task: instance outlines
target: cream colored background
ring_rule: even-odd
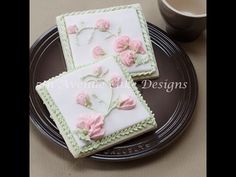
[[[148,158],[135,161],[119,163],[109,163],[99,162],[88,159],[73,159],[71,155],[40,134],[38,130],[30,122],[30,177],[83,177],[118,177],[122,176],[129,177],[152,177],[156,176],[161,177],[206,177],[206,46],[205,31],[198,39],[190,43],[180,43],[191,59],[196,70],[199,84],[199,95],[197,105],[193,116],[193,120],[182,136],[171,146],[161,153]],[[148,21],[165,30],[165,24],[160,14],[156,0],[30,0],[30,45],[32,45],[37,38],[55,24],[55,17],[60,14],[73,11],[90,9],[107,7],[117,5],[136,3],[140,3],[144,11],[144,15]]]

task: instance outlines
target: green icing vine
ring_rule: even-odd
[[[73,136],[73,135],[68,126],[65,120],[65,119],[57,106],[48,92],[45,86],[41,85],[37,85],[39,86],[36,86],[36,90],[42,99],[44,103],[48,109],[52,117],[65,141],[69,149],[74,157],[77,157],[80,152],[80,149],[76,141]]]
[[[92,41],[94,37],[96,31],[99,32],[101,32],[98,28],[94,27],[84,27],[82,28],[76,33],[77,45],[79,45],[79,39],[78,39],[80,34],[84,31],[87,30],[92,30],[92,31],[88,40],[88,44],[90,44]],[[108,39],[112,37],[117,37],[120,33],[120,28],[119,26],[117,34],[115,34],[108,30],[103,32],[103,33],[107,33],[110,35],[107,35],[104,39],[104,40]]]

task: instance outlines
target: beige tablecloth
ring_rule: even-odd
[[[39,131],[30,122],[30,177],[81,177],[118,177],[122,176],[129,177],[186,177],[206,177],[206,46],[205,31],[196,41],[189,43],[180,43],[189,56],[196,70],[199,84],[199,95],[197,105],[194,113],[192,122],[181,137],[171,146],[166,150],[160,154],[156,154],[149,158],[125,163],[109,163],[99,162],[88,159],[73,159],[71,155],[66,151],[59,147],[39,133]],[[141,3],[145,16],[148,21],[165,30],[165,24],[160,14],[158,7],[157,0],[30,0],[30,46],[44,32],[55,24],[55,17],[60,14],[73,11],[98,8],[135,3]]]

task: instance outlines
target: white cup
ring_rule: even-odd
[[[191,41],[197,38],[202,32],[205,29],[206,25],[206,0],[158,0],[160,11],[163,17],[166,22],[166,30],[168,34],[177,40],[182,41]]]

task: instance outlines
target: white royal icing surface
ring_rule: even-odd
[[[128,35],[132,39],[139,39],[143,44],[145,51],[147,51],[145,45],[140,25],[136,10],[131,8],[132,9],[123,9],[114,11],[104,12],[89,14],[66,16],[65,19],[67,29],[71,25],[75,25],[80,26],[82,21],[84,26],[95,27],[96,21],[99,19],[106,19],[110,21],[110,28],[109,30],[113,33],[117,33],[119,26],[121,29],[121,35]],[[117,55],[113,48],[114,37],[105,40],[103,39],[109,35],[103,32],[95,32],[92,42],[88,45],[88,40],[91,34],[91,30],[85,30],[78,36],[79,42],[79,47],[77,41],[75,35],[68,34],[72,53],[72,57],[74,61],[76,67],[78,66],[87,64],[92,62],[95,60],[92,55],[92,49],[96,46],[101,46],[105,51],[109,55]],[[151,64],[147,63],[138,66],[138,67],[133,66],[127,67],[128,71],[132,73],[149,71],[152,69]]]
[[[98,96],[105,101],[109,99],[109,88],[105,85],[100,85],[100,88],[93,88],[80,79],[82,77],[93,72],[93,70],[96,64],[94,64],[69,73],[59,78],[46,83],[46,87],[49,93],[61,112],[71,131],[76,130],[76,125],[79,119],[79,115],[82,113],[89,113],[94,112],[76,103],[76,96],[82,91],[86,91],[91,94],[94,93]],[[116,98],[121,95],[128,95],[132,97],[136,102],[136,108],[129,110],[124,110],[114,109],[105,119],[105,136],[109,135],[115,132],[128,127],[137,123],[149,117],[149,113],[144,107],[135,94],[132,89],[126,81],[125,77],[122,72],[115,60],[108,58],[110,59],[105,59],[97,63],[105,69],[109,69],[108,74],[104,78],[108,81],[113,73],[116,73],[122,76],[122,85],[113,89],[113,98]],[[106,108],[103,104],[94,104],[94,108],[99,112],[103,114]],[[86,145],[82,140],[81,141],[75,133],[74,137],[79,145],[80,146]]]

